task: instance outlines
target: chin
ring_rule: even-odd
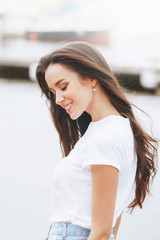
[[[76,117],[78,116],[70,116],[71,119],[74,120],[78,119],[79,117],[80,116]]]
[[[79,118],[83,113],[83,112],[78,114],[74,115],[76,114],[72,115],[71,113],[70,118],[73,120],[75,120]]]

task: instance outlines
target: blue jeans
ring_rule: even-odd
[[[77,225],[73,225],[72,223],[68,222],[58,222],[60,223],[55,223],[51,225],[48,233],[48,237],[45,240],[80,240],[87,240],[87,239],[89,235],[91,230]],[[113,233],[112,233],[110,237],[110,240],[114,240],[114,236]],[[113,232],[113,230],[111,231]]]

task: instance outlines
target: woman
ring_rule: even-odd
[[[59,134],[60,142],[63,158],[54,171],[52,207],[53,214],[51,218],[51,226],[48,235],[48,240],[54,240],[63,238],[70,239],[107,240],[116,239],[117,232],[123,210],[128,206],[132,211],[137,205],[142,209],[142,204],[146,196],[150,191],[150,182],[156,174],[157,141],[146,133],[142,129],[135,119],[130,103],[126,98],[116,78],[110,69],[104,58],[98,50],[91,44],[84,42],[72,42],[42,58],[37,66],[36,75],[38,84],[48,100],[50,105],[50,110],[53,122]],[[135,195],[133,201],[128,205],[128,199],[134,189]]]

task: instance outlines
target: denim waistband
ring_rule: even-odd
[[[61,236],[62,239],[64,239],[69,236],[81,236],[88,237],[90,233],[91,229],[85,228],[81,226],[72,224],[71,222],[59,222],[57,223],[53,223],[50,227],[49,231],[48,236],[50,235],[51,236],[55,235],[57,236]],[[113,235],[113,230],[112,228],[112,234],[110,235]]]
[[[55,235],[62,235],[62,238],[66,238],[68,236],[89,236],[91,230],[87,228],[82,227],[78,225],[75,225],[69,222],[61,222],[57,223],[53,223],[50,227],[50,231],[49,229],[50,234]]]

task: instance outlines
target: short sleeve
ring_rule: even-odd
[[[82,165],[82,169],[86,170],[87,171],[91,171],[91,169],[90,165],[109,165],[117,168],[120,172],[123,159],[123,154],[124,150],[122,142],[120,137],[113,133],[110,137],[104,137],[106,136],[94,138],[91,142],[88,142],[86,150],[84,153],[84,156]]]

